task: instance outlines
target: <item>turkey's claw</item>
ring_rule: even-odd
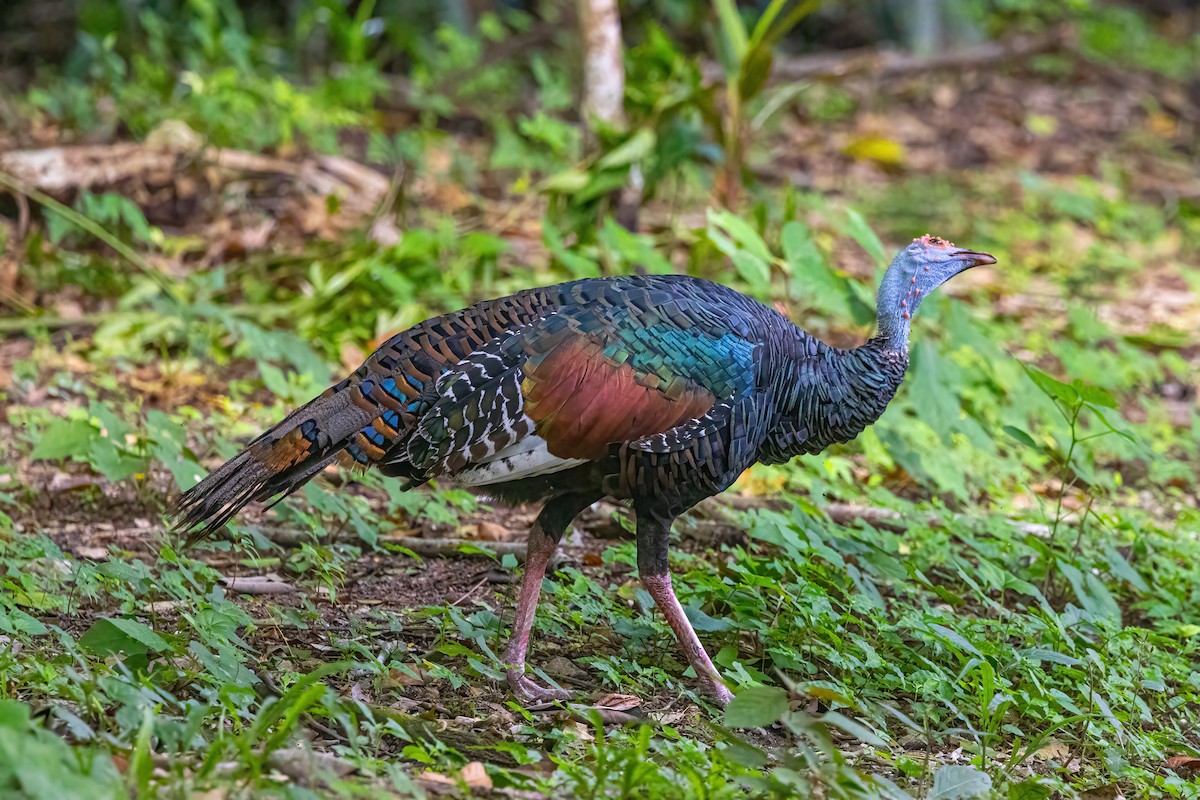
[[[723,707],[727,706],[734,697],[733,693],[722,683],[714,681],[705,681],[703,684],[709,694]]]
[[[514,668],[506,670],[507,680],[512,690],[519,701],[526,704],[569,700],[574,696],[574,692],[563,689],[554,689],[542,686],[525,676],[523,669]]]

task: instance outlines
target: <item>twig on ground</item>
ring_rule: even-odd
[[[231,592],[250,595],[270,595],[289,594],[297,591],[295,586],[281,579],[275,575],[271,574],[260,576],[231,577],[222,577],[220,582]]]
[[[952,514],[947,517],[931,512],[916,516],[885,508],[842,503],[830,503],[820,509],[836,524],[847,525],[862,521],[875,527],[896,531],[905,530],[911,523],[919,523],[935,528],[946,527],[949,521],[961,524],[977,524],[981,519],[962,514]],[[769,509],[780,511],[787,507],[786,502],[765,498],[748,498],[734,495],[720,498],[719,503],[738,510]],[[1044,524],[1008,519],[1008,523],[1024,534],[1047,538],[1050,534],[1050,527]],[[705,520],[696,520],[697,529],[720,524]]]
[[[490,572],[489,572],[465,593],[449,605],[453,606],[457,606],[473,595],[483,586],[489,581]]]
[[[526,710],[534,714],[543,715],[547,718],[560,721],[572,720],[591,724],[593,712],[598,715],[603,723],[607,725],[622,725],[639,724],[651,721],[646,717],[629,713],[624,710],[599,706],[594,706],[583,704],[567,704],[565,708],[561,703],[544,703],[527,706]]]
[[[277,749],[268,754],[267,763],[271,768],[285,775],[297,783],[305,786],[323,788],[329,784],[328,778],[343,778],[357,771],[357,767],[351,762],[333,755],[301,747]]]
[[[526,557],[527,543],[523,541],[511,542],[504,542],[454,538],[398,537],[400,538],[380,538],[384,542],[406,548],[423,557],[465,557],[514,555],[522,563]],[[577,554],[579,548],[564,545],[559,548],[553,563],[557,563]]]
[[[908,53],[870,48],[828,53],[789,59],[775,59],[769,79],[772,84],[804,80],[835,79],[858,75],[874,78],[890,78],[942,70],[966,70],[1025,58],[1056,49],[1064,44],[1065,36],[1060,29],[1040,36],[1018,37],[1010,40],[982,43],[963,50],[953,50],[930,56],[919,56]],[[725,79],[723,67],[715,63],[705,63],[702,73],[708,82],[717,83]]]

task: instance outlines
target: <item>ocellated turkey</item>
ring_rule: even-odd
[[[561,536],[579,512],[605,496],[629,503],[636,512],[637,561],[642,582],[664,614],[704,687],[722,704],[732,697],[677,601],[668,568],[668,535],[674,518],[698,502],[723,491],[754,462],[778,463],[852,439],[882,414],[906,374],[910,319],[929,292],[967,268],[996,262],[992,256],[925,235],[899,251],[877,293],[878,334],[859,348],[837,349],[818,340],[772,309],[720,284],[674,274],[586,279],[521,292],[428,320],[393,336],[349,376],[285,418],[176,500],[173,510],[177,527],[199,537],[218,529],[248,503],[291,493],[335,461],[378,469],[412,489],[431,480],[468,487],[505,502],[543,504],[529,535],[527,560],[510,643],[503,656],[510,685],[523,701],[563,698],[564,692],[539,686],[525,676],[526,653],[542,580]]]

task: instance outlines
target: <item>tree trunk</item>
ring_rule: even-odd
[[[624,88],[625,82],[620,17],[616,0],[578,0],[580,30],[584,45],[584,113],[587,120],[596,119],[615,127],[624,126]]]
[[[623,61],[622,30],[617,0],[578,0],[578,12],[581,36],[584,46],[583,108],[586,123],[590,125],[596,122],[618,129],[625,127],[624,98],[625,78]],[[614,216],[619,224],[631,231],[636,231],[644,187],[644,182],[640,166],[634,163],[631,168],[628,184],[614,195]]]

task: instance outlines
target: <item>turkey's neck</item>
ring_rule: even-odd
[[[880,285],[877,295],[877,333],[872,342],[878,341],[878,346],[894,351],[907,353],[909,335],[911,327],[911,319],[922,299],[919,293],[914,296],[914,282],[908,271],[899,264],[893,263],[886,273]]]
[[[830,356],[832,370],[828,373],[826,389],[835,397],[839,395],[844,398],[841,404],[846,410],[847,421],[850,427],[856,428],[850,438],[856,435],[880,416],[899,388],[908,367],[908,354],[907,341],[901,340],[898,345],[894,337],[881,333],[861,346],[846,350],[833,350]]]
[[[845,350],[829,347],[801,333],[783,380],[787,388],[780,404],[781,419],[794,433],[792,440],[775,443],[780,456],[819,452],[831,444],[851,440],[879,418],[897,391],[907,369],[908,357],[906,346],[896,347],[891,336],[879,335],[859,347]]]

